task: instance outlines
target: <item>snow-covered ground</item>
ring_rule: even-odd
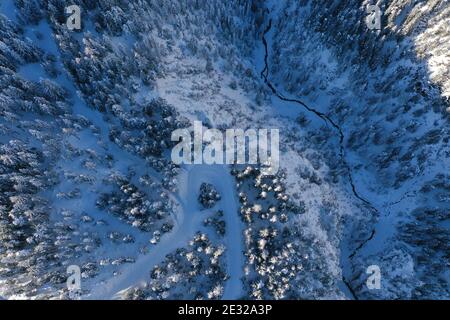
[[[242,237],[242,228],[238,214],[234,184],[228,168],[221,165],[192,165],[183,169],[178,179],[179,192],[176,196],[179,206],[177,210],[176,224],[171,233],[165,235],[158,244],[148,254],[140,256],[135,263],[122,269],[120,275],[108,281],[100,283],[93,287],[88,299],[110,299],[120,296],[121,292],[133,287],[145,284],[149,277],[150,270],[156,265],[162,262],[166,255],[186,244],[199,228],[204,216],[198,202],[198,197],[201,183],[211,183],[218,190],[222,197],[215,209],[223,210],[227,226],[226,240],[227,270],[230,277],[225,286],[223,299],[238,299],[242,293],[241,279],[243,270]]]
[[[443,22],[450,13],[442,1],[406,6],[405,1],[390,2],[384,7],[387,17],[386,37],[378,39],[375,34],[351,34],[364,3],[321,6],[313,2],[269,1],[259,4],[235,2],[173,3],[117,4],[111,12],[99,11],[96,4],[84,11],[82,32],[68,31],[58,13],[48,9],[61,4],[51,0],[39,11],[27,3],[19,11],[13,0],[0,2],[0,11],[12,24],[21,22],[21,29],[2,25],[0,92],[0,168],[2,175],[0,182],[0,295],[10,298],[65,297],[65,267],[73,263],[82,266],[82,299],[122,299],[127,291],[150,284],[150,273],[187,247],[199,231],[207,235],[213,246],[226,248],[218,269],[226,269],[226,277],[211,281],[204,275],[195,276],[202,298],[208,296],[205,288],[213,283],[220,298],[321,299],[448,297],[448,291],[448,233],[448,174],[449,170],[448,123],[441,112],[448,93],[448,29]],[[179,125],[187,126],[197,119],[210,128],[280,129],[280,175],[262,184],[250,167],[238,174],[228,165],[197,165],[171,166],[166,131]],[[364,286],[366,267],[379,264],[383,273],[382,291],[370,291]],[[210,183],[222,197],[212,209],[202,208],[199,202],[200,185]],[[226,233],[220,237],[204,221],[222,210]],[[183,286],[175,282],[168,288],[151,287],[157,298],[177,296]],[[22,268],[43,252],[48,252],[48,268]],[[188,275],[180,273],[168,276],[167,283]],[[28,224],[33,233],[22,236],[21,227]],[[329,10],[337,13],[336,22],[326,18]]]
[[[2,2],[0,4],[0,13],[8,17],[8,19],[12,21],[17,22],[17,10],[14,4],[13,0],[2,0]]]

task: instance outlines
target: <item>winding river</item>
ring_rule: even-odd
[[[354,197],[356,198],[366,205],[377,217],[381,217],[379,210],[369,201],[360,195],[354,182],[352,170],[346,159],[345,152],[345,137],[342,128],[330,117],[324,113],[309,106],[304,102],[299,99],[289,98],[285,97],[269,80],[269,71],[270,71],[268,62],[269,52],[269,44],[266,37],[272,28],[272,19],[269,19],[269,21],[263,32],[262,41],[264,48],[264,67],[260,74],[262,78],[273,94],[275,96],[280,100],[284,102],[297,104],[309,112],[314,114],[326,123],[331,125],[336,131],[339,137],[339,156],[347,172],[347,177]],[[351,265],[351,259],[374,237],[376,230],[373,228],[368,238],[361,242],[358,247],[351,252],[347,258]],[[358,298],[350,283],[343,274],[342,282],[348,290],[352,298],[357,300]]]

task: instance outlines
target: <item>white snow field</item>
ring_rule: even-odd
[[[382,1],[383,28],[369,31],[364,22],[368,0],[204,1],[139,1],[101,0],[81,3],[82,30],[67,29],[66,0],[0,0],[0,299],[439,299],[450,298],[450,212],[449,49],[450,1]],[[280,133],[280,170],[271,177],[261,177],[258,165],[175,165],[169,157],[175,142],[170,139],[174,129],[192,129],[193,121],[201,121],[206,129],[278,129]],[[68,265],[81,268],[81,288],[73,293],[66,285]],[[375,265],[381,269],[381,288],[372,291],[366,284],[368,267]],[[206,208],[200,186],[207,182],[221,198]]]
[[[92,292],[87,298],[94,299],[113,299],[119,297],[121,292],[128,289],[145,283],[148,279],[151,268],[162,261],[166,255],[187,243],[197,230],[204,217],[198,202],[198,193],[201,184],[205,182],[214,185],[223,197],[214,209],[223,210],[229,232],[226,233],[227,263],[227,270],[230,277],[226,284],[223,296],[224,299],[238,299],[242,293],[242,286],[241,281],[243,269],[242,227],[238,215],[237,200],[233,180],[227,167],[222,165],[193,165],[185,167],[178,178],[179,184],[179,191],[175,197],[179,205],[176,215],[176,224],[171,233],[164,236],[159,244],[149,253],[138,258],[135,263],[122,270],[120,275],[104,283],[100,283],[92,288]]]

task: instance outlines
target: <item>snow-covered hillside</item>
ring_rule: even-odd
[[[449,1],[377,1],[383,13],[382,30],[368,30],[364,22],[368,1],[242,1],[0,0],[0,296],[12,299],[419,299],[450,299],[450,233],[449,118],[449,17]],[[258,165],[175,165],[171,160],[171,133],[178,128],[191,128],[197,119],[207,128],[280,129],[280,170],[273,176],[263,176]],[[81,7],[81,30],[68,30],[66,7],[75,3]],[[68,265],[81,268],[81,289],[74,293],[66,285]],[[381,269],[381,289],[368,289],[366,269],[373,264]]]

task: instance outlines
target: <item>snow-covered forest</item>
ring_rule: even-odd
[[[380,0],[376,1],[252,0],[182,0],[0,0],[0,298],[12,299],[450,299],[450,0]],[[192,130],[193,121],[201,121],[205,129],[250,128],[280,129],[280,169],[274,175],[262,175],[261,165],[178,165],[171,162],[172,132],[183,127]],[[381,10],[380,30],[371,30],[366,25],[367,6],[376,4]],[[80,288],[74,292],[67,284],[69,265],[81,268]],[[71,4],[80,7],[80,29],[67,28]],[[368,286],[370,265],[381,270],[379,289]]]

